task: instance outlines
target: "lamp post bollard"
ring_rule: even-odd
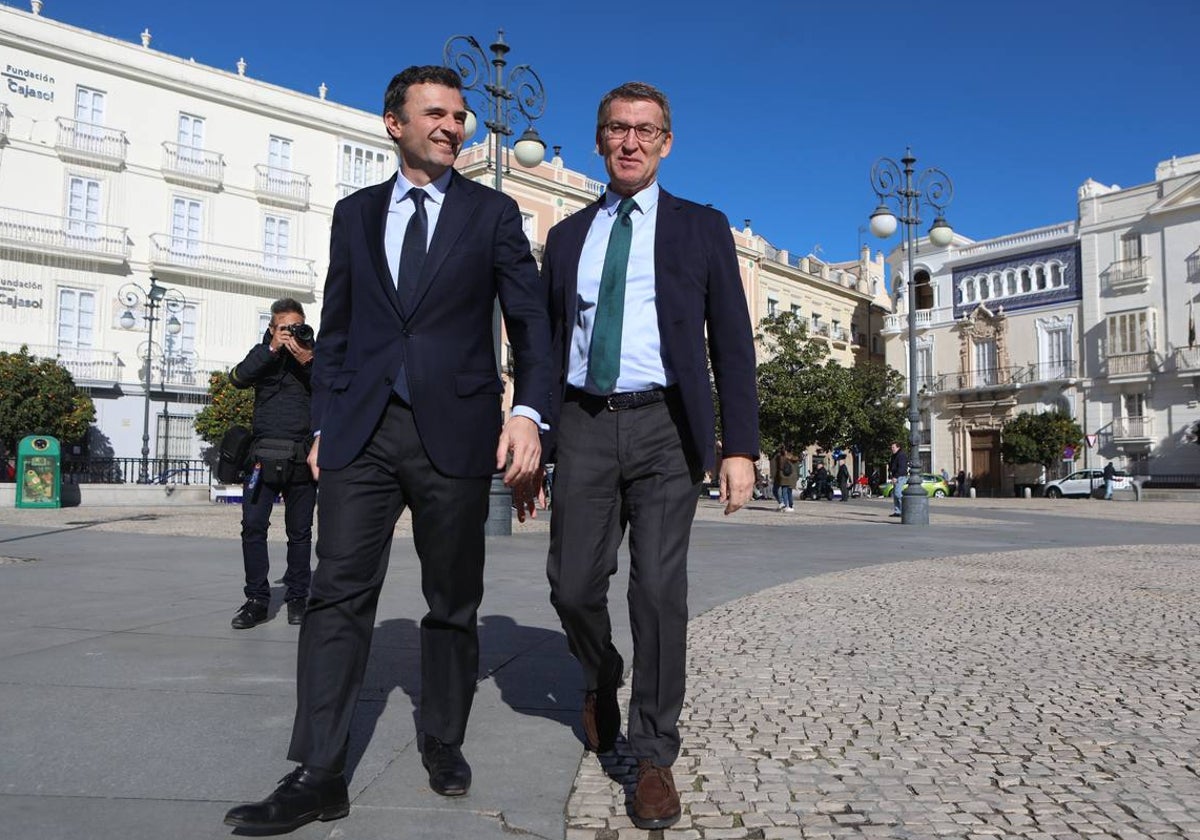
[[[899,223],[903,228],[908,270],[904,285],[907,303],[908,349],[909,449],[907,481],[902,496],[902,525],[929,525],[929,499],[923,487],[920,459],[921,425],[918,380],[919,368],[916,324],[915,275],[916,228],[920,225],[919,211],[922,200],[937,210],[937,215],[928,235],[930,242],[937,247],[946,247],[953,241],[953,231],[944,218],[943,211],[953,198],[953,186],[949,177],[941,170],[931,167],[915,173],[916,159],[908,148],[900,167],[894,160],[884,157],[877,160],[871,171],[872,186],[880,202],[870,219],[871,232],[881,238],[891,237]],[[900,213],[894,214],[887,203],[892,202]]]
[[[492,165],[494,170],[494,189],[502,191],[506,154],[505,139],[515,133],[510,119],[520,113],[530,124],[514,145],[513,150],[518,162],[527,168],[535,166],[544,159],[546,146],[531,124],[543,115],[546,103],[545,89],[536,72],[527,64],[515,65],[505,77],[506,57],[510,49],[503,37],[503,30],[499,30],[496,41],[489,46],[493,57],[489,59],[476,39],[468,35],[454,35],[444,45],[444,66],[455,69],[462,78],[462,89],[485,97],[487,118],[484,124],[490,133]],[[488,518],[485,524],[485,535],[511,535],[512,497],[510,488],[504,485],[501,474],[497,474],[491,481]],[[497,373],[501,374],[501,313],[497,302],[493,316],[494,354],[497,364]],[[464,129],[465,137],[472,136],[476,127],[475,114],[469,111]]]

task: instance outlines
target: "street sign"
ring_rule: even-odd
[[[1074,460],[1075,454],[1075,448],[1069,445],[1064,448],[1062,458],[1066,461]]]
[[[1097,445],[1098,435],[1094,434],[1087,434],[1086,437],[1086,441],[1088,448],[1093,448]]]

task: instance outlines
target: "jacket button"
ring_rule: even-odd
[[[392,379],[390,378],[385,378],[384,382],[385,382],[386,385],[390,387],[393,383]]]

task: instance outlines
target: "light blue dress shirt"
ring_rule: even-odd
[[[398,281],[398,271],[404,237],[408,224],[415,212],[415,202],[407,195],[414,185],[398,170],[387,216],[384,239],[389,270],[394,284]],[[424,188],[426,195],[425,206],[427,218],[427,251],[432,240],[452,175],[452,169],[448,170]],[[545,430],[549,427],[542,423],[540,413],[531,407],[517,404],[512,410],[512,416],[524,416],[534,421],[540,429]]]
[[[633,196],[637,208],[631,213],[632,231],[630,256],[626,276],[625,305],[623,317],[620,371],[615,387],[616,392],[632,392],[673,385],[676,379],[663,360],[656,305],[654,249],[660,189],[656,181]],[[601,275],[609,238],[621,197],[609,191],[605,195],[585,239],[578,266],[578,311],[572,335],[567,382],[575,387],[587,390],[588,358]]]

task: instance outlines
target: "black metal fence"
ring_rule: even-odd
[[[139,483],[143,474],[141,458],[91,458],[87,459],[63,459],[61,467],[63,484],[114,484]],[[211,481],[211,468],[206,461],[198,459],[178,459],[152,458],[146,460],[146,483],[165,485],[208,485]]]
[[[1152,489],[1200,489],[1200,474],[1165,474],[1157,473],[1149,476],[1140,476],[1135,473],[1133,477],[1145,488]]]

